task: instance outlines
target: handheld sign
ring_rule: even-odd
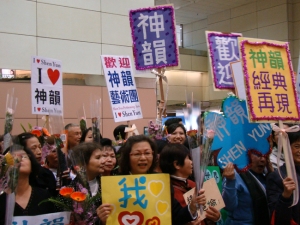
[[[296,126],[294,131],[287,129],[283,129],[283,121],[298,121],[300,117],[299,108],[294,75],[288,43],[266,40],[239,38],[239,44],[243,66],[248,107],[250,120],[255,122],[268,121],[279,121],[279,128],[273,126],[273,130],[279,131],[278,142],[278,162],[283,149],[284,152],[287,174],[290,177],[295,181],[296,187],[293,193],[293,205],[297,204],[299,197],[299,192],[298,188],[297,177],[290,145],[287,137],[286,132],[298,132],[300,128]],[[279,169],[279,174],[281,174]]]
[[[114,120],[116,122],[129,121],[143,118],[137,90],[134,77],[132,71],[131,61],[129,56],[102,55],[101,58],[104,71],[104,75],[106,80],[107,87],[112,109]]]
[[[112,204],[114,208],[108,218],[106,224],[111,225],[119,224],[122,225],[134,224],[138,225],[145,224],[145,225],[156,224],[171,225],[171,212],[170,189],[170,180],[169,175],[163,174],[147,174],[143,175],[113,176],[101,176],[102,202]]]
[[[47,115],[51,114],[54,115],[63,115],[63,99],[62,76],[62,65],[61,61],[55,59],[51,59],[38,56],[33,56],[31,66],[31,87],[32,109],[32,114],[36,114]]]
[[[271,128],[269,124],[263,124],[249,123],[246,106],[246,102],[233,96],[227,98],[223,101],[222,108],[223,114],[212,112],[207,113],[204,122],[205,128],[216,131],[211,149],[216,150],[221,149],[217,157],[218,164],[221,168],[225,168],[228,163],[231,162],[236,165],[238,170],[247,170],[249,164],[248,151],[250,150],[261,155],[267,155],[270,151],[270,146],[267,139],[271,132]]]
[[[213,77],[214,87],[217,89],[234,89],[234,84],[231,71],[230,64],[232,62],[240,60],[239,53],[238,42],[238,38],[243,35],[239,33],[224,33],[212,31],[206,31],[206,36],[207,44],[209,51],[208,50],[210,64]]]
[[[298,121],[300,117],[299,112],[297,95],[296,93],[295,80],[290,57],[288,43],[253,39],[239,38],[241,55],[245,80],[246,92],[248,101],[247,101],[250,119],[252,121],[271,121],[276,122],[280,120]]]
[[[205,189],[206,204],[204,206],[203,211],[205,211],[201,214],[200,210],[198,210],[198,216],[200,216],[201,220],[205,219],[206,217],[206,211],[208,210],[209,206],[216,208],[218,210],[220,210],[225,207],[225,204],[223,200],[222,196],[218,187],[215,179],[214,178],[210,178],[212,179],[206,180],[203,184],[203,189]],[[183,195],[185,200],[186,204],[189,204],[195,191],[194,188],[190,190]]]
[[[172,5],[167,5],[163,6],[159,6],[134,10],[131,10],[129,14],[130,19],[131,33],[132,35],[135,64],[137,70],[143,70],[155,68],[172,67],[179,65],[178,52],[178,48],[176,38],[176,31],[174,9]]]

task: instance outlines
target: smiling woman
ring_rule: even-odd
[[[121,156],[119,162],[119,171],[121,175],[134,175],[149,174],[154,173],[157,155],[156,146],[154,142],[150,138],[143,135],[138,135],[129,137],[125,144],[119,151],[121,151]],[[181,225],[193,220],[197,217],[196,210],[196,203],[200,204],[204,204],[206,200],[204,194],[204,190],[201,189],[196,197],[194,194],[190,205],[183,208],[181,206],[175,198],[171,194],[172,216],[172,225]],[[98,216],[102,222],[102,224],[106,224],[106,220],[112,211],[112,204],[106,203],[100,206],[97,210]],[[170,187],[173,194],[173,189]]]

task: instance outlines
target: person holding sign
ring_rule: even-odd
[[[143,135],[136,135],[128,138],[125,144],[122,148],[120,161],[119,166],[121,176],[122,175],[131,175],[149,174],[154,173],[154,171],[157,153],[156,152],[156,146],[154,142],[149,138]],[[189,206],[182,208],[178,201],[172,197],[172,225],[181,225],[193,220],[197,218],[197,210],[196,203],[204,205],[206,201],[203,188],[198,192],[198,195],[194,195]],[[113,208],[112,204],[105,203],[100,206],[97,210],[98,215],[103,224],[106,224],[106,220],[112,212]]]
[[[171,176],[171,183],[174,189],[174,196],[176,200],[180,203],[182,207],[186,207],[186,203],[183,194],[184,194],[196,186],[194,182],[187,178],[192,174],[193,170],[193,166],[192,161],[190,157],[190,151],[184,145],[178,144],[168,144],[163,150],[160,155],[159,162],[160,167],[163,173],[169,173]],[[221,216],[220,212],[213,207],[210,206],[206,212],[206,222],[209,222],[209,224],[215,224],[214,222],[218,221]],[[202,225],[206,224],[203,220],[202,223],[200,217],[195,221],[190,223],[194,225],[202,224]]]
[[[264,225],[269,224],[269,215],[268,206],[265,187],[266,187],[266,179],[264,174],[264,170],[267,164],[266,157],[252,152],[248,155],[250,155],[250,163],[251,161],[250,169],[244,173],[239,174],[234,170],[234,166],[232,163],[228,163],[223,172],[223,191],[222,196],[224,200],[226,206],[225,207],[228,213],[228,217],[225,223],[227,225]]]
[[[20,158],[21,161],[18,180],[15,193],[16,194],[15,199],[14,216],[32,216],[45,214],[52,213],[56,212],[56,208],[52,203],[48,202],[39,206],[38,205],[40,202],[50,197],[50,194],[45,190],[34,186],[36,176],[39,170],[40,166],[36,160],[34,154],[28,149],[18,145],[14,145],[11,147],[13,156]],[[0,195],[0,224],[4,224],[6,211],[6,193]]]
[[[271,223],[273,225],[294,224],[292,225],[300,224],[300,201],[295,205],[291,207],[293,199],[292,193],[296,188],[295,181],[291,178],[287,177],[286,166],[285,164],[277,170],[270,174],[267,178],[267,194],[269,205],[270,212],[272,216]],[[287,132],[288,137],[293,158],[297,175],[297,181],[299,185],[300,179],[300,131],[296,132]]]

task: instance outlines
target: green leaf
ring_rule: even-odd
[[[23,125],[21,124],[20,124],[22,128],[25,133],[27,132]]]
[[[51,202],[57,205],[61,206],[66,210],[72,211],[72,208],[67,205],[63,203],[58,200],[51,198],[44,200],[39,203],[38,205],[42,205],[40,204],[47,202]]]
[[[28,126],[30,130],[32,130],[32,126],[29,122],[28,125]]]

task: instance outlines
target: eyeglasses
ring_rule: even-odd
[[[132,157],[137,159],[142,157],[143,154],[146,158],[150,158],[153,157],[153,150],[152,152],[138,153],[130,153],[130,154]]]

